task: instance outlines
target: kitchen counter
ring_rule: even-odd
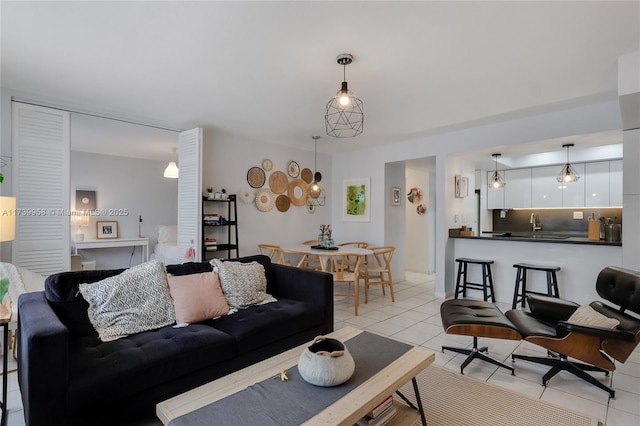
[[[483,233],[478,236],[450,236],[450,238],[463,239],[495,240],[502,241],[516,241],[523,242],[546,243],[569,244],[584,244],[593,245],[616,246],[622,246],[622,242],[612,242],[601,240],[590,240],[585,237],[570,236],[561,234],[541,233],[535,233],[501,232],[495,232],[491,233]]]
[[[492,271],[496,296],[496,300],[511,306],[515,285],[516,271],[513,265],[522,262],[541,265],[562,267],[558,274],[560,297],[583,304],[599,299],[595,287],[595,281],[600,271],[607,266],[622,266],[622,247],[620,242],[590,241],[584,237],[580,237],[557,234],[537,234],[535,238],[527,237],[528,233],[513,232],[511,238],[500,234],[481,234],[481,236],[452,236],[449,240],[450,254],[448,258],[445,282],[445,288],[450,297],[454,292],[457,265],[454,258],[464,257],[493,260]],[[535,291],[546,291],[546,277],[544,273],[530,272],[527,281],[527,287]],[[470,266],[469,279],[472,282],[482,282],[482,268]],[[481,297],[481,293],[472,290],[470,297]]]

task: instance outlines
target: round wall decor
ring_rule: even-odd
[[[265,183],[266,177],[264,171],[259,167],[251,167],[247,173],[247,181],[251,187],[256,188],[261,188]]]
[[[288,177],[284,172],[280,171],[275,171],[270,174],[269,180],[269,186],[271,190],[276,194],[280,194],[284,193],[287,189],[288,185]]]
[[[288,196],[292,204],[296,206],[302,206],[306,203],[308,190],[308,184],[302,179],[296,179],[289,184],[288,191]]]
[[[310,184],[313,180],[313,173],[309,168],[306,168],[302,169],[300,176],[302,180],[303,180],[308,184]]]
[[[407,197],[408,201],[415,204],[419,204],[421,199],[422,199],[423,193],[421,189],[417,187],[414,187],[409,190]]]
[[[264,212],[268,211],[272,209],[275,202],[276,195],[269,190],[265,188],[257,192],[255,200],[256,206],[260,211]]]
[[[272,160],[268,159],[264,159],[262,163],[262,167],[264,171],[271,171],[271,170],[273,166]]]
[[[276,198],[276,202],[275,202],[277,210],[281,212],[285,212],[288,211],[291,203],[289,198],[287,195],[281,194]]]
[[[300,174],[300,170],[299,166],[297,162],[292,160],[289,164],[288,167],[288,172],[289,176],[293,178],[297,178]]]
[[[427,208],[425,204],[420,204],[416,207],[416,211],[418,215],[424,215],[426,212]]]

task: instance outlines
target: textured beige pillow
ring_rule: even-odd
[[[219,259],[214,259],[210,262],[214,267],[214,271],[219,272],[221,287],[228,304],[232,308],[239,309],[246,308],[250,306],[264,304],[277,301],[276,299],[266,292],[267,283],[264,266],[255,261],[246,263],[230,261],[222,261]]]
[[[572,323],[584,325],[590,325],[600,327],[614,328],[619,325],[619,321],[613,318],[610,318],[596,311],[590,305],[582,305],[575,311],[567,321]]]
[[[214,272],[205,272],[205,273],[176,276],[168,275],[169,287],[175,310],[176,322],[179,324],[189,324],[210,319],[224,315],[229,312],[229,308],[221,289],[218,274]]]

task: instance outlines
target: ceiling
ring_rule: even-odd
[[[324,107],[341,83],[344,69],[336,63],[336,56],[344,51],[354,55],[354,62],[345,68],[348,85],[364,103],[365,115],[364,133],[353,139],[322,138],[317,150],[326,153],[392,143],[484,122],[490,122],[529,111],[539,111],[596,97],[615,99],[617,87],[617,57],[640,49],[640,1],[498,2],[336,2],[328,1],[306,2],[19,2],[1,1],[1,87],[80,109],[176,129],[202,127],[215,136],[308,148],[310,135],[324,134]],[[132,143],[119,144],[114,140],[95,143],[117,155],[129,155]],[[149,145],[155,153],[140,154],[170,159],[170,142]],[[540,145],[527,148],[540,153]]]

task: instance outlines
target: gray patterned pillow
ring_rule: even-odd
[[[250,306],[268,303],[277,301],[274,297],[266,293],[267,282],[264,266],[255,261],[246,263],[227,261],[224,262],[219,259],[213,259],[210,263],[216,268],[219,275],[221,286],[229,307],[237,309],[246,308]]]
[[[80,284],[80,291],[82,295],[89,304],[88,313],[89,319],[103,342],[111,341],[128,335],[159,328],[175,323],[175,313],[169,289],[165,265],[157,259],[128,269],[120,274],[94,283],[86,284]]]

